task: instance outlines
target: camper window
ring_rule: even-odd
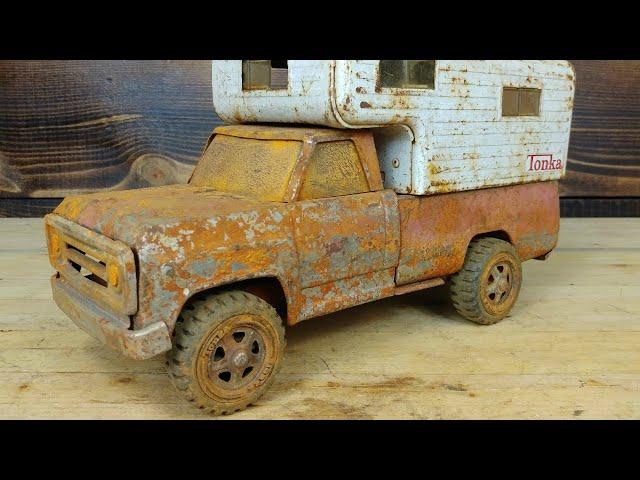
[[[380,60],[379,71],[380,86],[384,88],[432,89],[434,89],[435,69],[435,60]]]
[[[243,90],[272,90],[287,89],[288,85],[288,65],[286,60],[242,60],[242,86]]]
[[[541,90],[533,88],[525,88],[503,87],[502,106],[502,116],[539,116],[540,98]]]

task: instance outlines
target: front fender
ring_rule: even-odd
[[[135,250],[138,266],[138,311],[133,320],[134,330],[160,320],[164,321],[171,331],[185,302],[196,293],[219,286],[253,278],[274,277],[279,280],[288,299],[297,296],[298,261],[292,230],[292,209],[266,208],[247,212],[235,213],[206,220],[192,220],[160,226],[145,232],[136,242],[138,246]]]
[[[159,265],[159,269],[152,268],[151,264],[141,265],[139,287],[139,312],[134,318],[134,329],[141,328],[159,320],[164,321],[171,332],[184,305],[192,296],[206,290],[246,280],[267,277],[274,277],[280,282],[288,302],[297,296],[297,257],[291,240],[284,240],[275,244],[217,252],[185,262]]]

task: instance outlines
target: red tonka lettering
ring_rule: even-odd
[[[540,171],[562,170],[562,161],[559,159],[554,159],[552,154],[532,154],[527,156],[526,170],[535,172]]]

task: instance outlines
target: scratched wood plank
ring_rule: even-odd
[[[111,189],[131,188],[186,181],[211,130],[219,123],[211,105],[210,63],[206,61],[0,61],[0,216],[41,216],[55,207],[60,197],[70,193]],[[640,61],[574,61],[577,83],[567,178],[561,183],[561,195],[571,197],[640,197],[640,115],[640,93],[636,86],[640,78]],[[575,205],[564,210],[577,214],[634,214],[639,204],[600,204]]]
[[[329,373],[314,375],[287,375],[283,372],[270,389],[255,405],[228,418],[237,419],[270,418],[297,419],[425,419],[471,418],[484,419],[525,418],[581,418],[588,419],[611,418],[638,418],[640,383],[638,374],[540,375],[423,375],[413,374],[391,377],[375,374],[338,375]],[[31,374],[8,375],[0,373],[0,381],[5,387],[0,396],[3,418],[36,418],[151,419],[155,418],[204,419],[211,418],[186,404],[173,389],[167,376],[163,374],[71,374],[59,373],[47,375]]]
[[[487,328],[461,320],[442,300],[438,289],[387,299],[303,323],[287,331],[288,345],[284,365],[272,388],[254,406],[232,418],[640,418],[640,295],[640,219],[562,219],[559,247],[546,262],[525,262],[523,291],[511,318]],[[46,260],[41,219],[1,219],[0,224],[0,265],[6,266],[0,274],[0,418],[209,418],[183,401],[170,384],[161,357],[143,362],[131,361],[106,348],[76,328],[52,302],[47,279],[52,272]]]

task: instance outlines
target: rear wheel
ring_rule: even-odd
[[[196,299],[188,303],[183,310],[175,329],[173,349],[167,354],[168,372],[176,388],[191,402],[201,409],[206,409],[214,415],[232,413],[245,408],[259,398],[269,386],[281,363],[285,345],[284,328],[281,320],[274,308],[262,299],[242,291],[227,291]]]
[[[505,241],[494,238],[480,238],[470,243],[462,269],[451,278],[451,299],[454,307],[460,315],[474,322],[481,324],[493,324],[503,319],[511,310],[519,294],[522,278],[521,263],[512,245]]]

